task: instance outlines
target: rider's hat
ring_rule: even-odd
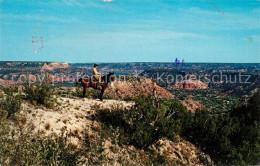
[[[98,66],[98,64],[94,64],[94,67]]]

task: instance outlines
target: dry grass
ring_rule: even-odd
[[[50,123],[46,123],[45,125],[45,129],[48,130],[49,130],[51,126]]]
[[[21,124],[24,125],[26,124],[27,120],[26,116],[22,116],[20,119]]]
[[[65,119],[62,121],[65,125],[68,121],[68,119]]]

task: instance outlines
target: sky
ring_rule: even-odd
[[[260,63],[260,0],[47,0],[0,0],[0,61],[48,61],[76,63],[109,62],[174,62],[176,58],[190,62],[244,63]]]

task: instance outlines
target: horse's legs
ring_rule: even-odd
[[[100,96],[100,100],[103,101],[103,96],[105,89],[103,87],[101,90]]]
[[[87,89],[87,87],[84,87],[83,90],[83,99],[86,95]]]

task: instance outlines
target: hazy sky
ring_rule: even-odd
[[[210,1],[206,0],[48,0],[0,0],[0,61],[47,61],[70,62],[174,62],[175,58],[183,59],[187,62],[255,62],[260,63],[260,0],[214,0]]]

